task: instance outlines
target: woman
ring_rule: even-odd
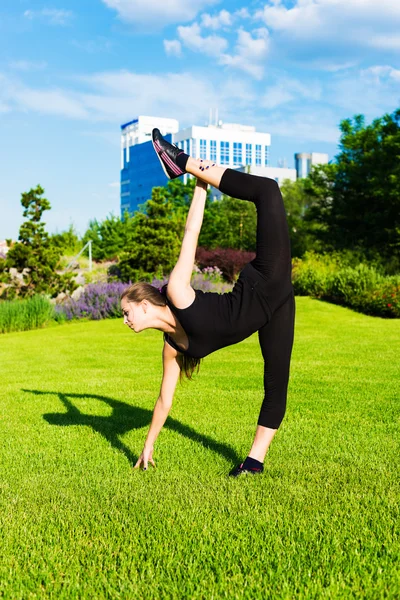
[[[278,184],[272,179],[255,176],[217,166],[210,161],[193,159],[163,139],[158,129],[153,131],[153,144],[166,175],[171,179],[189,172],[198,179],[188,215],[180,255],[167,284],[160,292],[150,285],[142,282],[133,285],[125,291],[121,299],[125,323],[136,332],[152,327],[164,332],[163,373],[161,388],[144,448],[135,466],[146,470],[149,463],[154,466],[153,453],[154,444],[170,410],[178,378],[183,370],[190,377],[201,358],[221,348],[240,342],[257,331],[264,361],[264,397],[253,444],[245,461],[231,471],[230,475],[235,476],[245,473],[262,473],[264,458],[285,414],[290,362],[294,333],[295,303],[291,278],[291,262],[289,233],[283,201]],[[231,197],[254,202],[257,210],[256,258],[243,269],[232,291],[226,294],[208,293],[193,289],[190,284],[198,239],[203,219],[208,183]]]

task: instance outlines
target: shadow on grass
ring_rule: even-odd
[[[133,465],[137,462],[138,458],[119,438],[133,429],[138,429],[149,425],[153,414],[150,410],[132,406],[126,403],[104,396],[92,394],[81,394],[22,389],[22,391],[38,395],[57,395],[67,410],[67,412],[46,414],[42,416],[49,424],[58,426],[83,425],[90,427],[96,432],[100,434],[115,448],[124,453],[129,462]],[[240,462],[240,458],[233,448],[225,444],[218,442],[207,436],[198,433],[190,427],[181,423],[175,419],[168,417],[164,427],[180,434],[219,454],[232,463]],[[96,416],[83,414],[72,402],[73,399],[85,399],[98,400],[107,403],[112,409],[112,414],[108,416]]]

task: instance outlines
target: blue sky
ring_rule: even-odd
[[[0,240],[9,237],[16,239],[22,219],[21,193],[40,183],[53,207],[45,219],[49,231],[64,231],[72,222],[81,234],[91,219],[119,213],[120,124],[141,114],[177,118],[182,126],[207,123],[210,108],[218,107],[220,120],[252,125],[271,134],[271,166],[286,157],[288,167],[294,167],[293,154],[298,151],[328,152],[331,159],[338,153],[339,122],[362,112],[369,122],[400,107],[400,0],[278,0],[241,2],[237,0],[50,0],[1,0],[0,9]]]

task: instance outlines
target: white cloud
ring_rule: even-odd
[[[164,40],[163,42],[164,44],[164,48],[167,55],[180,57],[182,55],[182,51],[181,42],[178,40]]]
[[[351,69],[357,66],[358,61],[349,61],[341,63],[331,62],[327,60],[323,60],[315,59],[317,60],[312,60],[307,63],[307,67],[313,69],[334,73],[340,71]]]
[[[273,135],[288,137],[292,140],[299,139],[304,145],[304,141],[337,143],[339,139],[340,135],[338,127],[338,121],[336,113],[330,109],[320,108],[310,111],[307,107],[302,110],[296,110],[290,113],[286,112],[280,112],[269,114],[268,130],[272,133],[272,144],[273,142]]]
[[[24,17],[30,20],[38,18],[46,21],[52,25],[62,25],[60,26],[68,25],[71,20],[73,16],[72,11],[61,9],[43,9],[38,11],[30,10],[26,10],[24,13]]]
[[[376,83],[381,83],[383,79],[389,80],[391,79],[395,81],[400,83],[400,70],[394,68],[388,65],[377,65],[368,68],[361,71],[361,76],[366,79],[370,78]],[[399,93],[400,95],[400,88]]]
[[[375,118],[386,112],[391,105],[394,109],[398,107],[400,102],[400,71],[388,65],[376,65],[350,75],[340,74],[328,82],[325,87],[325,95],[331,105],[336,107],[339,111],[348,115],[359,113],[364,114],[368,118]]]
[[[298,44],[314,47],[316,42],[322,42],[325,47],[330,46],[329,51],[333,42],[343,41],[350,47],[377,47],[396,50],[400,47],[398,32],[400,25],[400,2],[389,0],[326,0],[297,0],[293,6],[288,9],[280,0],[276,0],[265,5],[263,9],[255,13],[255,17],[263,20],[268,27],[284,36],[284,41],[288,40],[292,45],[293,53],[299,48]]]
[[[118,0],[102,0],[108,7],[116,10],[120,19],[129,23],[146,25],[153,29],[159,29],[169,24],[186,22],[195,18],[200,11],[207,7],[218,3],[221,0]]]
[[[309,83],[311,82],[303,83],[297,80],[282,76],[275,85],[269,87],[260,99],[260,106],[270,109],[292,101],[298,102],[304,99],[315,101],[321,100],[322,92],[321,85],[317,82]]]
[[[13,61],[9,63],[9,67],[14,70],[23,71],[36,71],[45,69],[47,67],[47,63],[44,61],[38,61],[16,60],[18,61]]]
[[[219,14],[212,16],[207,13],[201,14],[201,26],[204,27],[210,28],[215,30],[232,25],[232,18],[229,12],[225,10],[221,10]]]
[[[384,50],[400,50],[400,36],[397,32],[396,34],[384,35],[373,35],[369,40],[368,45],[374,48]]]
[[[251,15],[250,14],[247,8],[243,8],[236,11],[235,10],[234,17],[242,19],[245,19],[250,18]]]
[[[90,54],[95,54],[104,52],[108,52],[112,49],[113,45],[111,41],[104,37],[99,36],[98,38],[90,40],[86,40],[80,41],[75,39],[71,40],[71,45]]]
[[[0,101],[0,113],[5,113],[11,111],[11,107],[6,104],[1,100]]]
[[[256,79],[261,79],[264,72],[264,61],[268,53],[270,40],[268,30],[264,28],[260,28],[253,32],[254,36],[243,29],[239,29],[238,34],[238,40],[235,49],[235,55],[225,54],[220,58],[221,64],[238,68],[248,73]]]
[[[27,112],[31,111],[43,114],[61,115],[71,118],[76,118],[80,119],[88,117],[88,113],[80,101],[76,93],[67,90],[51,89],[35,89],[25,85],[17,80],[12,79],[0,74],[0,102],[4,103],[11,109]]]
[[[207,121],[210,107],[220,107],[220,118],[227,121],[236,119],[239,108],[243,113],[249,108],[252,120],[255,96],[250,84],[241,78],[225,78],[223,86],[208,77],[190,73],[167,73],[158,75],[140,74],[127,71],[97,73],[93,75],[74,77],[73,84],[81,90],[45,88],[33,87],[0,74],[0,104],[18,112],[58,115],[71,119],[76,119],[90,123],[111,123],[115,128],[115,132],[97,130],[100,137],[110,143],[118,145],[119,141],[117,125],[131,119],[138,114],[162,115],[167,117],[178,118],[183,125],[195,122],[203,123]],[[95,135],[87,130],[80,132],[84,135]]]
[[[189,26],[179,26],[177,29],[179,37],[185,46],[194,51],[201,52],[210,56],[217,56],[227,48],[228,44],[226,39],[216,35],[202,37],[200,26],[196,23]]]

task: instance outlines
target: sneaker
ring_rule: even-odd
[[[229,476],[236,477],[237,477],[242,474],[250,474],[254,475],[263,473],[263,467],[261,468],[243,468],[243,467],[244,462],[230,471]]]
[[[156,152],[166,176],[170,179],[174,179],[182,175],[186,172],[181,169],[175,162],[178,155],[184,152],[176,146],[171,144],[164,139],[159,130],[156,127],[152,132],[152,138],[153,146]]]

